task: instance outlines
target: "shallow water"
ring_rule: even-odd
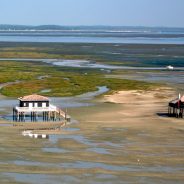
[[[25,161],[17,160],[13,162],[15,163],[14,164],[18,166],[30,166],[49,167],[59,167],[67,169],[84,169],[99,168],[112,171],[125,171],[138,172],[142,171],[157,172],[174,173],[172,172],[184,171],[183,167],[182,166],[174,167],[156,165],[151,167],[147,166],[142,166],[141,163],[137,162],[135,162],[135,165],[114,165],[106,164],[98,162],[89,162],[79,161],[68,163],[63,162],[54,164],[54,163],[37,162],[31,161]]]
[[[46,42],[53,43],[114,43],[119,44],[123,43],[140,44],[184,44],[184,39],[183,37],[175,38],[156,38],[136,37],[115,37],[111,36],[107,37],[94,37],[84,36],[86,37],[80,36],[21,36],[23,35],[15,36],[4,36],[0,35],[0,41],[7,42],[42,42],[42,43]]]
[[[111,154],[107,149],[103,148],[102,148],[92,147],[94,148],[90,148],[85,151],[94,152],[100,154]]]
[[[49,61],[50,62],[44,61],[51,64],[52,64],[56,66],[69,67],[88,68],[105,69],[109,69],[113,70],[115,69],[132,70],[165,70],[167,71],[166,67],[139,67],[123,66],[119,66],[104,64],[100,64],[95,62],[84,60],[62,60],[60,61],[51,62]],[[184,67],[175,67],[175,70],[184,70]]]
[[[17,59],[0,58],[0,61],[5,61],[3,60],[10,61],[27,61],[42,62],[60,67],[64,67],[83,68],[88,68],[99,69],[107,73],[111,73],[111,70],[115,70],[119,69],[124,70],[142,71],[146,70],[151,72],[156,70],[157,71],[164,72],[168,72],[168,69],[165,67],[168,66],[163,64],[160,66],[150,67],[138,66],[140,67],[128,66],[121,66],[104,64],[98,63],[94,61],[84,60],[73,60],[55,59],[34,59],[28,58],[30,59],[15,58]],[[184,67],[182,65],[179,67],[174,67],[174,72],[182,72],[184,71]],[[40,76],[37,78],[41,80],[44,77],[48,77],[46,76]],[[68,78],[64,78],[65,80],[69,80]],[[183,57],[184,56],[180,57],[183,58]],[[160,57],[159,55],[158,57]]]
[[[9,127],[13,125],[10,124],[0,124],[0,127]]]
[[[134,128],[116,127],[111,126],[101,128],[100,123],[95,130],[89,128],[91,126],[81,122],[79,123],[73,124],[63,129],[63,134],[54,136],[50,136],[50,140],[40,140],[36,143],[41,145],[40,150],[38,153],[35,148],[30,148],[27,144],[27,148],[21,147],[17,150],[15,148],[16,155],[20,153],[20,157],[13,157],[7,162],[1,162],[2,165],[11,164],[18,169],[25,166],[26,173],[28,168],[35,169],[38,174],[20,174],[20,171],[11,173],[7,172],[2,173],[2,177],[11,178],[19,182],[34,184],[38,183],[42,184],[49,183],[65,183],[69,184],[78,183],[88,183],[92,184],[107,183],[133,183],[148,184],[162,183],[166,184],[171,183],[183,183],[172,180],[168,182],[166,178],[162,179],[162,175],[166,176],[181,173],[183,172],[183,164],[173,164],[171,159],[168,164],[166,161],[162,162],[162,159],[177,157],[181,154],[180,149],[182,149],[182,138],[183,134],[179,134],[170,137],[178,139],[177,144],[169,139],[167,143],[166,143],[160,139],[159,143],[154,141],[156,137],[163,136],[163,138],[169,137],[167,130],[164,135],[157,134],[144,130],[135,131]],[[38,173],[43,169],[49,169],[49,171],[61,171],[58,175],[54,174],[42,174]],[[28,141],[36,141],[26,137],[24,144],[26,145]],[[169,150],[173,147],[177,148],[174,152]],[[83,129],[90,130],[89,134]],[[23,153],[22,149],[30,152]],[[154,178],[155,175],[161,176]],[[58,144],[58,141],[63,144]],[[156,147],[159,149],[155,151]],[[140,177],[136,177],[137,174]],[[78,173],[74,172],[81,171]]]
[[[64,182],[64,184],[69,182],[70,183],[74,183],[79,181],[76,177],[67,175],[62,175],[64,176],[58,175],[54,175],[38,174],[27,174],[11,173],[3,173],[4,176],[6,176],[10,177],[15,178],[16,181],[20,182],[24,182],[32,184],[52,184],[50,183],[55,184],[61,183],[60,182],[61,180],[63,184]]]
[[[91,92],[80,95],[73,97],[51,97],[50,99],[53,104],[63,109],[72,108],[83,107],[94,106],[95,104],[90,101],[93,99],[93,98],[106,92],[110,90],[105,86],[100,86],[102,87],[97,87],[98,91]],[[4,98],[5,99],[1,99],[0,108],[1,109],[5,111],[6,111],[7,114],[3,113],[0,117],[1,118],[9,120],[13,121],[12,120],[12,109],[13,107],[18,105],[18,100],[14,99]],[[38,121],[43,121],[41,120],[43,119],[38,117]],[[30,119],[28,118],[30,117],[26,117],[26,120]]]
[[[139,71],[135,71],[134,73],[123,75],[125,74],[116,76],[111,75],[107,75],[107,77],[113,77],[117,78],[126,79],[136,80],[150,82],[162,83],[171,84],[176,86],[178,83],[178,85],[182,85],[184,82],[184,72],[182,71],[166,71],[154,72],[150,71],[150,72]]]
[[[52,91],[52,89],[45,89],[40,91],[42,93],[48,93]]]
[[[51,135],[49,138],[50,142],[54,144],[55,144],[59,141],[57,140],[72,139],[80,143],[90,146],[96,146],[99,144],[95,143],[91,142],[91,141],[82,135],[70,134],[72,135],[66,135],[60,134],[62,135]]]
[[[59,148],[55,147],[57,148],[52,147],[54,148],[45,148],[41,149],[44,151],[42,152],[55,153],[68,153],[69,151],[65,149]]]

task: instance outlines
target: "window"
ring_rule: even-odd
[[[32,108],[33,107],[33,103],[29,103],[29,108]]]
[[[38,103],[35,103],[34,106],[35,107],[37,108],[38,107]]]
[[[24,107],[26,107],[26,103],[24,103]]]
[[[46,103],[42,103],[42,107],[45,108],[46,107]]]

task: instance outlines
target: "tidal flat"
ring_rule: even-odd
[[[163,113],[166,109],[166,103],[169,99],[169,95],[173,94],[172,90],[163,88],[156,91],[145,92],[135,91],[123,92],[120,94],[108,95],[92,101],[97,105],[92,106],[69,109],[69,113],[73,118],[79,121],[69,124],[61,130],[61,134],[50,136],[48,140],[38,139],[31,139],[27,137],[23,137],[20,132],[13,127],[9,126],[4,126],[5,121],[1,121],[3,126],[0,129],[0,143],[1,147],[0,160],[1,181],[5,183],[51,183],[85,183],[151,183],[183,183],[183,178],[184,166],[183,153],[184,149],[183,144],[183,133],[184,129],[183,120],[180,120],[157,115],[158,112]],[[156,95],[162,93],[163,97],[162,101]],[[128,104],[128,97],[132,100]],[[132,106],[135,107],[132,113]]]
[[[11,122],[4,120],[0,120],[0,181],[3,183],[13,183],[18,184],[26,183],[34,184],[38,183],[42,184],[49,183],[85,183],[90,184],[109,183],[128,183],[153,184],[157,183],[170,184],[175,183],[179,184],[184,182],[184,147],[183,143],[184,135],[184,125],[182,119],[169,118],[165,115],[167,111],[167,103],[177,95],[178,86],[168,77],[168,85],[164,82],[155,84],[155,80],[142,81],[141,78],[146,79],[143,75],[150,74],[150,71],[144,71],[140,75],[139,71],[111,70],[110,74],[103,70],[97,69],[54,66],[48,63],[44,63],[40,61],[10,61],[3,59],[0,63],[0,72],[1,70],[0,83],[4,84],[1,89],[1,100],[5,105],[8,99],[15,103],[16,97],[32,93],[37,93],[52,97],[58,97],[53,99],[55,103],[68,107],[68,112],[72,117],[74,121],[61,130],[61,134],[57,135],[53,135],[48,139],[32,139],[28,137],[23,137],[18,129],[12,126]],[[126,66],[129,62],[129,66],[158,67],[174,62],[179,66],[182,66],[183,46],[171,45],[164,45],[160,46],[152,45],[123,45],[116,46],[112,44],[101,44],[96,46],[93,44],[65,44],[1,43],[1,57],[22,58],[26,57],[33,58],[44,58],[81,59],[94,60],[99,63],[104,64],[113,64],[119,66]],[[122,56],[112,57],[108,53],[100,54],[104,49],[107,51],[117,47],[122,52]],[[69,106],[67,100],[72,104],[77,99],[76,95],[84,101],[81,106]],[[4,108],[1,106],[1,114],[10,113],[11,107]],[[152,71],[154,74],[167,75],[168,71]],[[103,95],[96,92],[99,88],[108,89]],[[170,74],[177,76],[183,73],[178,71]],[[159,57],[158,53],[163,53],[167,56]],[[64,101],[58,101],[64,96]],[[133,73],[135,77],[132,80]],[[149,53],[156,54],[154,56]],[[178,58],[174,58],[177,54]],[[158,58],[157,62],[154,61]]]

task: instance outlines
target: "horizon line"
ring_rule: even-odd
[[[130,27],[134,28],[132,27],[137,28],[175,28],[184,29],[184,25],[183,27],[175,26],[163,26],[155,25],[151,26],[141,25],[102,25],[104,24],[96,25],[68,25],[52,24],[36,24],[38,25],[30,24],[25,25],[27,24],[0,24],[0,26],[28,26],[32,27],[47,26],[52,26],[67,27],[128,27],[132,28]]]

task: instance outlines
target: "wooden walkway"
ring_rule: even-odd
[[[64,118],[65,120],[70,121],[71,119],[71,117],[66,113],[68,112],[65,112],[61,109],[60,108],[56,108],[56,111],[59,115],[60,116]]]

